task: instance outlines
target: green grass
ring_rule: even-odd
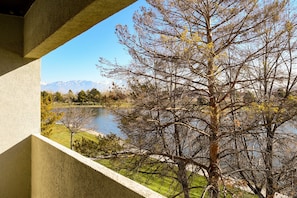
[[[115,102],[108,104],[79,104],[71,103],[73,104],[65,103],[54,103],[53,108],[65,108],[78,107],[97,108],[101,107],[110,108],[129,108],[131,107],[131,103],[123,101],[115,101]]]
[[[161,177],[158,175],[149,175],[137,172],[132,174],[131,172],[124,169],[118,169],[125,162],[124,158],[118,161],[114,160],[113,161],[106,159],[97,160],[97,162],[109,168],[114,170],[127,177],[153,190],[167,197],[171,197],[181,191],[178,186],[177,182],[171,178],[167,177]],[[195,187],[190,192],[190,197],[201,197],[203,191],[207,185],[207,180],[202,176],[195,174],[192,178],[191,186]],[[258,197],[252,194],[241,191],[235,188],[229,187],[228,190],[236,195],[236,197],[251,198],[255,198]],[[233,196],[229,193],[227,196],[229,198]],[[176,197],[180,198],[184,196],[181,195]],[[154,169],[154,167],[150,167],[150,169]],[[139,170],[144,170],[143,168]]]
[[[158,175],[151,175],[140,173],[133,173],[127,170],[118,168],[126,160],[115,160],[101,159],[96,161],[97,162],[139,183],[167,197],[170,197],[175,194],[179,191],[177,183],[174,180],[167,177],[161,177]],[[62,125],[56,125],[53,129],[50,139],[51,139],[69,148],[70,146],[70,134],[66,127]],[[202,188],[195,188],[190,191],[190,197],[200,197],[207,183],[206,179],[202,176],[198,175],[194,175],[192,181],[192,186],[199,186]],[[98,142],[97,136],[84,132],[80,132],[74,135],[74,140],[79,139],[83,137],[93,141]],[[229,190],[236,194],[236,197],[250,198],[254,198],[258,196],[246,193],[234,188],[230,188]],[[145,167],[151,169],[155,167],[153,167]],[[231,198],[231,195],[226,196]],[[180,198],[181,196],[177,196]]]
[[[111,161],[107,159],[99,159],[101,160],[97,160],[97,162],[109,168],[114,170],[119,173],[153,190],[159,193],[168,197],[172,192],[169,187],[175,185],[172,181],[171,179],[162,177],[155,175],[150,175],[150,176],[138,173],[134,173],[132,174],[131,172],[124,169],[118,169],[119,165],[119,164],[116,163],[122,163],[124,161],[120,160],[122,162],[116,161],[114,161],[115,163],[111,163]]]
[[[64,103],[54,103],[53,107],[56,108],[64,108],[79,107],[88,107],[92,108],[103,107],[103,105],[97,104],[76,104],[72,103],[74,104]]]
[[[57,124],[53,129],[52,133],[49,138],[55,141],[68,148],[70,148],[70,134],[68,130],[65,126]],[[91,140],[95,142],[98,142],[98,140],[96,136],[88,133],[86,132],[79,132],[74,135],[73,143],[76,140],[80,139],[83,137],[89,140]]]

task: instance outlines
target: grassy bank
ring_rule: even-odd
[[[167,177],[163,177],[157,174],[150,174],[140,173],[141,171],[146,172],[148,168],[138,168],[138,172],[133,174],[125,169],[119,169],[124,163],[128,161],[126,157],[125,159],[116,160],[110,161],[112,160],[102,159],[96,161],[101,164],[141,184],[167,197],[171,197],[179,193],[180,193],[179,185],[174,179]],[[190,197],[201,197],[207,185],[207,181],[205,177],[197,174],[194,174],[191,180],[191,184],[192,188],[190,191]],[[226,197],[229,198],[235,197],[240,198],[255,198],[258,196],[239,190],[239,189],[228,186],[227,189]],[[152,165],[148,169],[152,170],[157,169],[156,165]],[[183,195],[174,196],[178,198],[183,198]],[[206,193],[206,197],[208,197]]]
[[[159,175],[151,175],[140,173],[134,173],[132,174],[131,172],[124,169],[118,169],[118,166],[119,167],[124,163],[125,159],[122,159],[118,161],[112,161],[104,159],[97,160],[97,162],[109,168],[114,170],[127,177],[153,190],[167,197],[171,197],[175,194],[179,192],[178,191],[177,187],[178,185],[176,181],[172,179],[167,177],[163,177]],[[208,184],[205,178],[201,176],[197,175],[193,177],[193,181],[192,182],[193,186],[199,186],[201,187],[190,191],[190,196],[193,197],[200,197],[203,192],[204,187]],[[150,169],[153,169],[157,167],[155,167],[150,167]],[[141,167],[139,170],[142,171]],[[182,196],[176,196],[179,197],[184,197]]]
[[[131,103],[125,102],[114,102],[114,103],[102,105],[100,104],[87,104],[71,103],[73,104],[65,103],[54,103],[53,108],[63,108],[78,107],[82,107],[97,108],[101,107],[108,108],[131,108]]]
[[[90,107],[94,108],[103,107],[105,106],[98,104],[79,104],[71,103],[73,104],[65,103],[54,103],[53,108],[63,108],[78,107]]]
[[[120,164],[124,163],[125,159],[118,160],[113,160],[113,161],[105,159],[95,161],[109,168],[114,170],[127,177],[161,194],[167,197],[169,197],[177,193],[179,189],[176,188],[177,184],[173,179],[167,177],[163,177],[163,178],[158,175],[151,175],[140,173],[133,173],[129,171],[123,169],[119,169]],[[56,125],[50,137],[53,140],[69,148],[70,146],[70,134],[67,129],[67,128],[62,125]],[[202,176],[198,175],[195,175],[192,180],[192,185],[197,187],[190,191],[191,197],[200,197],[207,183],[206,179]],[[83,137],[89,140],[93,141],[98,142],[98,140],[95,135],[90,134],[86,132],[80,132],[74,135],[74,140],[80,139]],[[240,191],[237,189],[229,187],[229,190],[237,195],[235,196],[237,197],[252,198],[257,196],[251,194]],[[233,197],[230,193],[227,197]],[[153,169],[155,167],[149,167]],[[182,197],[181,195],[176,197]]]
[[[70,134],[68,130],[65,126],[61,125],[55,125],[55,126],[51,135],[50,134],[50,139],[54,140],[55,141],[68,148],[70,148]],[[98,142],[98,140],[96,136],[83,131],[74,135],[74,137],[73,141],[80,139],[83,137],[86,139],[91,140],[95,142]]]

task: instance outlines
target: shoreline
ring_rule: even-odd
[[[73,104],[65,103],[53,103],[53,109],[62,108],[70,108],[74,107],[79,108],[105,108],[110,109],[119,108],[123,109],[127,108],[131,108],[133,106],[129,103],[113,104],[109,105],[93,104],[79,104],[71,103]]]
[[[92,129],[82,128],[81,131],[84,132],[97,136],[100,136],[103,137],[107,135],[101,132],[96,131]]]

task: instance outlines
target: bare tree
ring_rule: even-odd
[[[190,91],[181,85],[182,79],[176,76],[177,68],[173,66],[169,66],[165,77],[163,73],[155,72],[154,79],[149,78],[131,79],[130,82],[131,93],[133,102],[133,108],[128,111],[120,112],[121,130],[127,135],[130,144],[136,146],[137,150],[132,150],[136,156],[140,156],[139,164],[144,165],[145,163],[154,164],[154,169],[145,171],[148,174],[158,174],[175,179],[181,186],[176,189],[182,189],[175,196],[182,194],[186,197],[190,197],[190,190],[194,188],[202,188],[202,186],[192,186],[191,179],[196,171],[195,167],[206,170],[207,166],[200,162],[202,158],[206,142],[202,141],[203,137],[197,138],[197,126],[201,122],[197,119],[195,122],[195,112],[189,111],[192,108],[200,108],[196,105],[196,99],[190,96]],[[193,173],[189,174],[189,168],[191,165]],[[162,79],[169,78],[165,81],[157,80],[163,76]]]
[[[69,107],[62,110],[63,114],[63,116],[61,120],[61,123],[69,130],[70,134],[70,148],[72,151],[73,145],[73,139],[74,135],[83,129],[86,128],[86,125],[90,124],[95,114],[94,115],[94,111],[92,108],[74,107]]]
[[[221,162],[227,158],[229,150],[221,146],[229,141],[229,136],[234,133],[233,127],[236,122],[234,115],[245,106],[241,97],[235,97],[237,93],[242,93],[253,79],[247,79],[245,74],[248,67],[255,60],[262,56],[267,43],[259,43],[259,39],[264,35],[263,26],[267,23],[275,23],[280,20],[280,13],[284,12],[287,1],[267,1],[263,3],[251,0],[245,1],[216,1],[204,0],[200,1],[186,0],[147,0],[151,8],[144,8],[134,14],[135,35],[130,34],[126,26],[118,26],[116,31],[120,41],[128,50],[134,61],[130,66],[121,66],[101,59],[101,64],[106,64],[114,68],[109,74],[123,74],[136,81],[151,83],[154,92],[149,92],[150,96],[137,95],[135,102],[143,100],[142,110],[135,111],[133,117],[126,120],[129,125],[135,125],[134,137],[140,136],[139,142],[144,142],[140,146],[147,145],[151,142],[157,142],[174,154],[167,157],[181,160],[174,161],[179,165],[194,165],[207,172],[206,177],[208,181],[207,190],[210,196],[216,198],[225,193],[219,189],[219,182],[222,177]],[[193,153],[186,157],[186,152],[181,149],[181,143],[186,143],[185,150],[192,148]],[[165,155],[166,151],[162,150],[154,150],[151,154]],[[147,138],[148,131],[155,131],[156,136]],[[171,134],[173,144],[167,143]],[[183,189],[188,189],[187,184],[183,183]],[[247,123],[246,129],[253,127]],[[172,132],[164,134],[164,129]],[[184,197],[188,196],[184,190]],[[271,41],[277,40],[274,36]]]
[[[239,171],[239,177],[245,180],[248,184],[252,191],[260,197],[273,197],[276,192],[280,192],[296,196],[296,186],[295,182],[296,178],[296,150],[293,145],[297,143],[295,127],[293,123],[297,115],[297,101],[296,88],[297,79],[296,60],[297,56],[296,27],[295,15],[290,16],[287,12],[279,15],[283,20],[263,23],[262,31],[264,32],[257,42],[265,47],[261,50],[262,55],[252,61],[246,73],[250,83],[247,87],[249,91],[253,96],[253,100],[247,103],[245,109],[246,116],[243,118],[254,124],[255,128],[246,129],[245,134],[237,134],[234,140],[237,152],[233,157],[237,160],[236,165],[232,164],[234,171]],[[243,113],[235,116],[240,120]],[[239,125],[237,128],[243,127]]]

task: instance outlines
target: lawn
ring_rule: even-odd
[[[116,161],[110,162],[110,160],[103,159],[101,160],[97,160],[99,163],[109,168],[114,170],[127,177],[151,189],[167,197],[171,197],[173,194],[177,193],[177,183],[173,180],[167,177],[162,177],[159,175],[150,175],[139,173],[135,173],[131,174],[131,172],[123,169],[120,170],[116,168],[120,166],[120,165]],[[199,176],[194,178],[193,185],[205,186],[207,183],[204,177]],[[191,197],[200,197],[202,193],[202,188],[191,191]],[[123,164],[125,160],[120,160],[120,162],[118,162],[119,163]]]
[[[166,177],[162,177],[159,175],[149,175],[141,173],[135,173],[131,174],[131,172],[124,169],[117,169],[127,160],[121,159],[118,161],[114,160],[112,161],[105,159],[101,159],[99,160],[95,160],[99,163],[109,168],[114,170],[127,177],[153,190],[167,197],[171,197],[178,193],[180,189],[177,184],[172,178]],[[201,197],[203,191],[207,185],[207,180],[202,176],[196,174],[192,177],[191,186],[194,187],[190,192],[190,197]],[[228,191],[233,193],[237,198],[241,197],[246,198],[256,198],[257,196],[240,190],[235,188],[229,187]],[[228,193],[226,197],[231,198],[233,194]],[[184,197],[181,195],[175,197],[179,198]],[[154,169],[154,167],[150,167],[150,169]],[[143,170],[142,168],[138,170]],[[207,195],[204,197],[208,197]]]
[[[68,130],[65,126],[57,124],[53,129],[53,131],[49,138],[55,141],[68,148],[70,148],[70,134]],[[73,141],[80,139],[83,137],[86,139],[91,140],[95,142],[98,142],[98,140],[96,136],[89,133],[85,132],[82,131],[74,135],[74,137]]]
[[[114,170],[127,177],[163,195],[167,197],[171,197],[179,191],[177,184],[174,180],[167,177],[161,177],[158,175],[150,175],[139,173],[133,173],[129,171],[117,168],[123,163],[123,160],[113,161],[105,159],[95,161],[109,168]],[[51,139],[69,148],[70,146],[70,134],[65,126],[61,125],[56,125],[53,129],[50,139]],[[206,179],[202,176],[198,175],[194,175],[192,181],[192,186],[198,186],[203,188],[195,188],[190,191],[191,197],[201,197],[204,188],[207,184]],[[74,141],[83,137],[94,142],[98,142],[97,136],[84,132],[80,132],[74,135]],[[257,196],[247,193],[245,193],[234,188],[231,188],[230,191],[235,192],[236,190],[236,197],[252,198]],[[230,194],[226,197],[232,197]]]

